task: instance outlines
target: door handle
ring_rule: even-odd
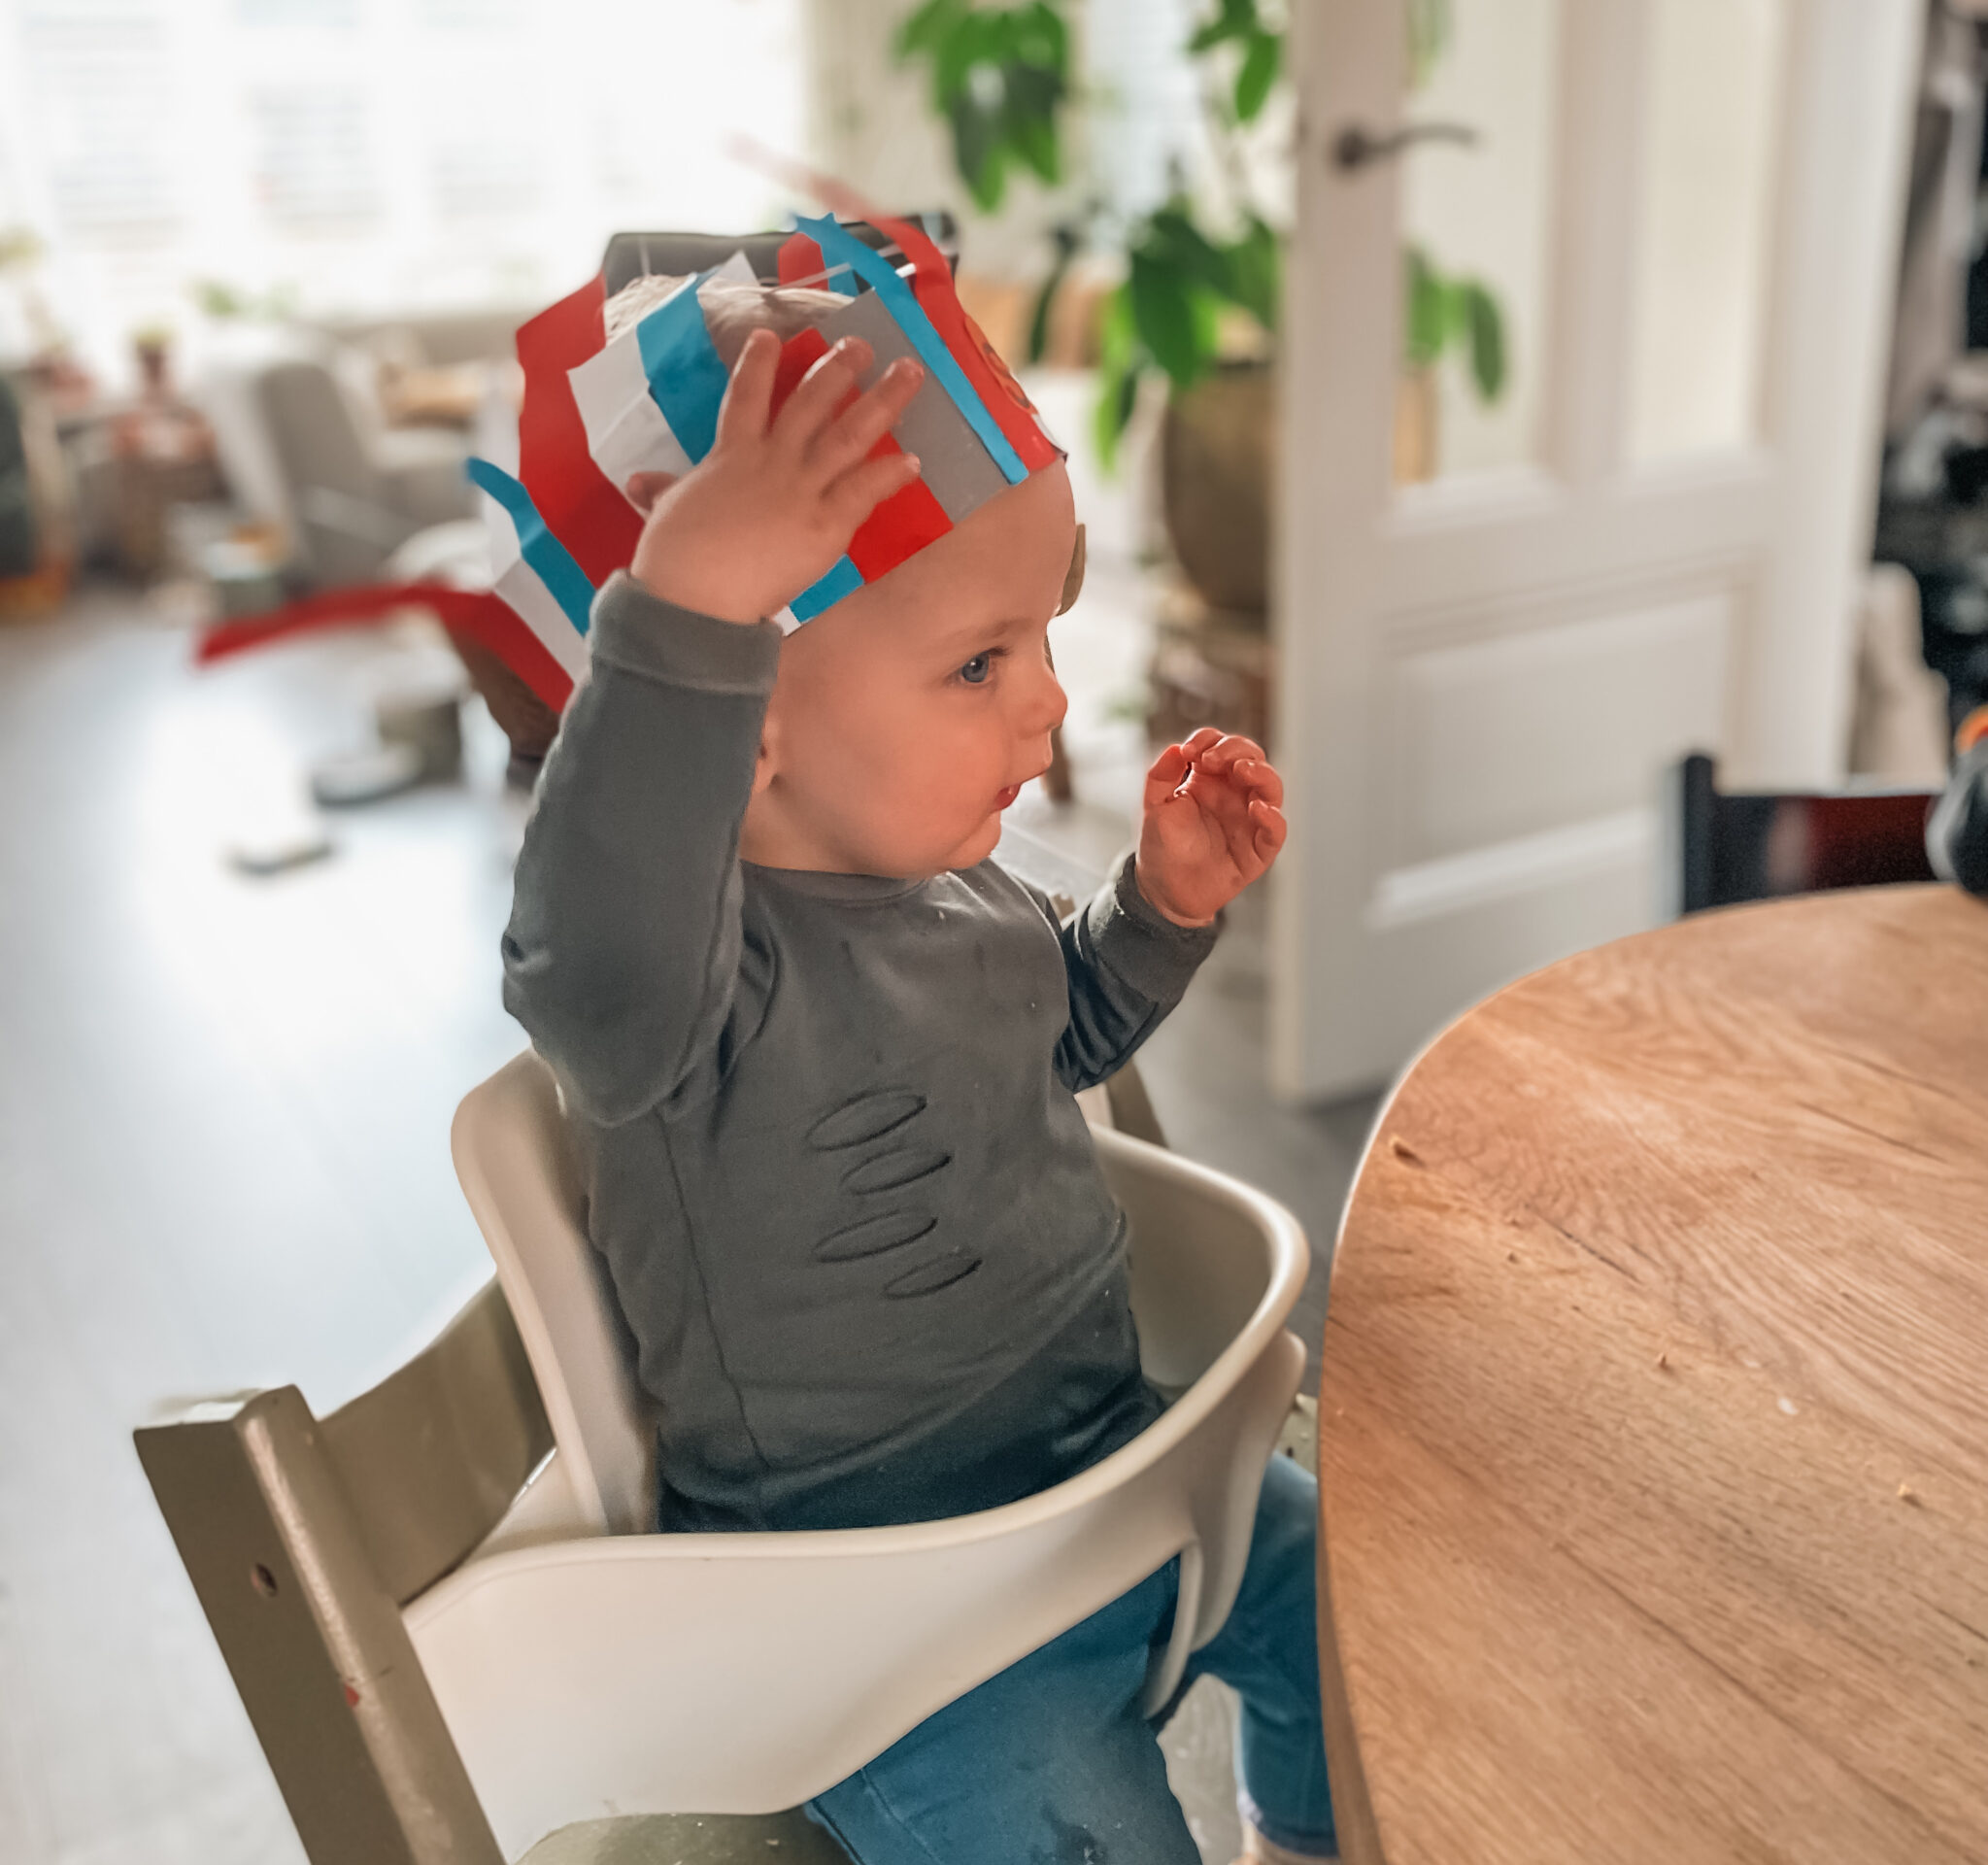
[[[1417,143],[1445,142],[1467,147],[1476,145],[1482,138],[1474,126],[1451,122],[1428,122],[1402,125],[1390,132],[1374,132],[1360,124],[1351,124],[1340,132],[1331,146],[1331,158],[1337,168],[1351,173],[1374,162],[1395,157]]]

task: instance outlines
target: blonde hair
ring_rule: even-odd
[[[772,328],[783,344],[806,328],[820,325],[850,301],[838,292],[815,288],[744,284],[717,276],[698,287],[698,298],[714,346],[728,370],[735,362],[749,334],[757,328]],[[632,281],[605,304],[606,338],[612,342],[686,284],[686,276],[645,275]]]

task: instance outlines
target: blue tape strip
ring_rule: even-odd
[[[711,451],[728,374],[711,340],[697,293],[708,272],[697,276],[636,325],[637,344],[651,393],[690,459],[695,464]]]
[[[526,489],[517,480],[486,460],[472,456],[464,465],[471,482],[497,501],[514,523],[522,559],[546,587],[579,633],[584,636],[589,632],[590,609],[596,591],[570,553],[547,526]]]
[[[864,586],[863,578],[850,558],[845,555],[818,581],[792,599],[789,607],[797,625],[809,621],[834,603]]]
[[[984,444],[992,458],[1010,484],[1019,484],[1028,477],[1028,469],[904,281],[882,256],[828,217],[813,219],[797,216],[795,224],[819,243],[826,265],[846,264],[863,278],[884,301],[921,359]]]

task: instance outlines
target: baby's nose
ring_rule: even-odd
[[[1045,665],[1040,682],[1032,695],[1034,703],[1030,723],[1031,729],[1045,732],[1061,725],[1066,714],[1068,706],[1067,696],[1054,673]]]

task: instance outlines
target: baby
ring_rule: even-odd
[[[787,635],[769,620],[836,563],[872,509],[919,474],[916,458],[876,449],[920,388],[920,364],[901,358],[859,392],[874,360],[860,339],[837,343],[774,412],[780,336],[815,295],[735,288],[713,331],[732,367],[712,451],[681,479],[639,474],[628,492],[648,514],[631,568],[602,589],[590,618],[591,676],[568,706],[522,849],[505,949],[506,1001],[560,1076],[580,1149],[592,1238],[605,1255],[659,1415],[659,1525],[666,1530],[799,1530],[916,1521],[998,1507],[1066,1478],[1129,1441],[1161,1408],[1140,1373],[1123,1229],[1072,1094],[1111,1075],[1176,1003],[1215,937],[1220,909],[1272,863],[1285,837],[1279,779],[1255,743],[1203,729],[1152,763],[1136,851],[1069,921],[992,861],[1003,811],[1045,766],[1064,706],[1046,638],[1071,571],[1077,530],[1067,474],[1054,462],[986,502],[939,539]],[[808,1809],[862,1865],[1019,1865],[1027,1859],[1194,1865],[1198,1859],[1139,1703],[1151,1649],[1170,1629],[1178,1563],[933,1716]],[[1336,1849],[1321,1738],[1313,1587],[1315,1486],[1283,1458],[1267,1474],[1248,1571],[1229,1624],[1193,1661],[1242,1693],[1239,1775],[1252,1858],[1332,1857]]]

